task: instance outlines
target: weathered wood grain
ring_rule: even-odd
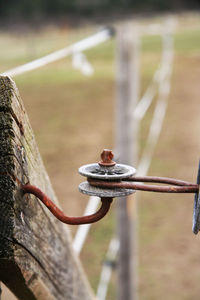
[[[33,196],[27,195],[23,196],[20,189],[21,185],[29,182],[43,190],[53,201],[57,203],[56,197],[54,193],[49,179],[42,162],[27,115],[15,84],[9,77],[0,76],[0,191],[0,280],[6,284],[19,299],[26,300],[38,299],[39,300],[63,300],[67,299],[76,300],[90,300],[94,298],[78,258],[74,254],[71,245],[71,239],[67,226],[61,223]]]

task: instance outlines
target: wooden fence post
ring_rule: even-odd
[[[19,186],[28,182],[37,186],[50,196],[53,201],[57,201],[41,159],[28,118],[16,87],[13,81],[8,77],[0,76],[0,191],[0,280],[21,300],[63,300],[67,299],[76,300],[91,300],[95,298],[90,288],[77,256],[73,253],[70,236],[67,226],[58,221],[34,196],[27,195],[23,196]]]
[[[139,90],[139,38],[137,30],[137,27],[130,23],[119,26],[117,33],[117,93],[116,116],[116,149],[120,159],[120,162],[135,166],[137,158],[137,122],[134,118],[133,113],[138,100]],[[118,207],[117,211],[118,215],[117,219],[118,227],[118,233],[120,242],[119,259],[118,291],[117,295],[119,300],[137,300],[137,257],[136,253],[137,245],[136,222],[136,200],[124,197],[118,200]]]

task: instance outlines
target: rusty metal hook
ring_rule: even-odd
[[[110,208],[110,206],[112,202],[112,198],[106,197],[101,198],[102,204],[98,211],[95,213],[87,216],[77,217],[73,217],[67,216],[54,204],[50,198],[46,195],[38,188],[29,184],[22,186],[22,192],[25,194],[32,194],[42,201],[45,206],[51,211],[54,216],[62,222],[68,224],[73,225],[88,224],[96,222],[103,218],[106,215]]]
[[[44,205],[48,208],[57,219],[67,224],[74,225],[87,224],[97,222],[105,216],[109,210],[114,197],[119,197],[129,195],[137,190],[166,193],[196,193],[196,198],[199,198],[200,168],[199,169],[199,175],[197,185],[190,182],[170,178],[150,176],[139,177],[135,176],[136,170],[132,167],[121,164],[117,164],[112,160],[114,156],[111,150],[105,149],[101,155],[101,161],[96,164],[91,164],[83,166],[78,170],[80,174],[87,177],[87,181],[80,184],[78,189],[85,194],[99,196],[101,199],[102,204],[98,211],[92,215],[79,217],[71,217],[67,216],[38,188],[29,184],[23,185],[22,190],[24,194],[28,193],[34,195],[42,201]],[[154,183],[169,184],[166,186],[142,184],[143,182]],[[197,216],[194,220],[198,219],[200,225],[199,219],[200,209],[199,207]],[[198,229],[199,231],[200,227],[198,224]],[[195,233],[196,233],[197,229],[194,229]],[[196,224],[197,221],[193,222]]]

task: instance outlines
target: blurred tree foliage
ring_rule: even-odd
[[[160,0],[143,0],[145,1],[137,0],[0,0],[0,15],[1,19],[5,17],[29,17],[37,15],[46,16],[50,16],[70,14],[76,14],[76,13],[84,15],[96,15],[100,13],[105,12],[108,14],[116,11],[120,11],[124,12],[132,10],[134,12],[160,11],[172,9],[176,9],[193,8],[200,7],[200,0],[170,0],[166,1]]]

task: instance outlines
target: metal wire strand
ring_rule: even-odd
[[[162,186],[152,185],[148,185],[137,183],[128,182],[128,181],[115,182],[109,181],[111,182],[100,180],[96,180],[89,178],[88,177],[88,181],[92,186],[104,188],[111,188],[109,189],[117,188],[121,188],[146,191],[152,192],[169,193],[197,193],[199,190],[199,185],[195,184],[186,185],[182,186]]]
[[[88,224],[96,222],[103,218],[106,215],[110,208],[110,206],[112,202],[112,198],[106,198],[108,197],[101,198],[102,203],[101,206],[97,212],[93,214],[86,216],[78,217],[74,217],[66,216],[42,191],[38,188],[34,186],[28,184],[22,186],[22,190],[24,194],[32,194],[42,201],[45,206],[51,211],[54,216],[62,222],[68,224],[73,225]]]
[[[194,184],[190,182],[180,180],[172,178],[163,177],[153,176],[134,176],[127,178],[121,180],[126,181],[141,182],[158,183],[169,184],[179,186],[193,186]]]

